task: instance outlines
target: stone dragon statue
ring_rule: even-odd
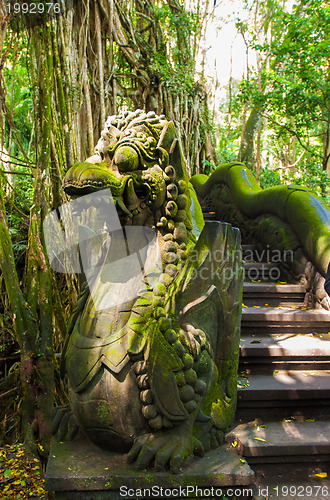
[[[69,407],[56,409],[52,430],[62,439],[68,434],[73,439],[79,427],[95,444],[117,452],[128,452],[128,461],[143,469],[153,465],[157,471],[169,468],[174,474],[195,455],[200,455],[223,442],[224,432],[233,420],[235,411],[242,284],[242,266],[239,231],[224,223],[205,222],[193,188],[189,184],[183,156],[174,123],[152,112],[137,110],[108,118],[93,156],[75,165],[67,172],[63,184],[64,191],[74,198],[92,194],[96,198],[101,190],[110,189],[124,234],[124,241],[115,235],[120,232],[105,226],[105,239],[99,247],[98,270],[93,280],[84,282],[68,327],[69,333],[62,357],[63,371],[68,381]],[[121,279],[119,271],[115,277],[104,271],[107,262],[114,262],[125,246],[129,230],[135,227],[145,227],[152,229],[161,257],[161,269],[152,282],[147,280],[153,269],[146,270],[141,279]],[[98,308],[93,297],[121,293],[122,300],[106,308]],[[135,242],[134,252],[144,243]],[[135,290],[133,299],[127,292]],[[152,244],[150,252],[156,252]]]

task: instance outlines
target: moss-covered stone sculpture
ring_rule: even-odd
[[[157,471],[169,467],[175,473],[190,458],[222,443],[224,432],[233,420],[235,411],[242,285],[242,267],[239,231],[228,224],[204,221],[196,195],[189,183],[174,123],[162,116],[138,111],[109,117],[92,157],[70,169],[65,177],[63,187],[67,194],[77,197],[110,188],[121,223],[126,232],[136,226],[153,228],[161,254],[161,273],[151,287],[146,278],[136,284],[136,298],[103,310],[96,310],[93,298],[105,281],[109,295],[116,289],[111,275],[105,279],[102,264],[119,247],[114,233],[102,244],[100,270],[92,285],[84,281],[69,327],[69,336],[62,358],[63,370],[68,380],[70,406],[57,410],[52,431],[63,439],[69,430],[71,439],[79,427],[94,442],[113,451],[128,452],[128,460],[143,468],[154,465]],[[122,292],[125,296],[125,288],[133,284],[122,282]]]
[[[209,177],[202,174],[195,175],[191,180],[204,209],[214,212],[218,219],[236,225],[240,228],[244,242],[256,245],[270,253],[291,251],[291,258],[282,260],[280,264],[282,268],[282,279],[293,282],[299,282],[306,285],[306,305],[329,309],[330,303],[324,291],[324,280],[330,259],[330,211],[327,205],[320,198],[303,186],[293,185],[285,185],[262,189],[258,184],[252,173],[244,164],[237,162],[220,165]]]
[[[192,183],[200,196],[204,198],[217,184],[222,183],[229,187],[232,199],[239,210],[251,219],[266,214],[271,214],[276,216],[291,227],[305,250],[306,254],[324,277],[330,260],[330,211],[326,204],[305,187],[296,185],[289,185],[277,186],[266,189],[262,189],[249,169],[243,163],[230,163],[221,166],[209,177],[202,175],[197,175],[192,178]]]

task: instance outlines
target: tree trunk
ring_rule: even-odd
[[[255,156],[254,151],[254,138],[260,122],[264,108],[263,104],[257,104],[252,110],[246,122],[243,136],[241,142],[240,148],[238,156],[238,161],[245,163],[248,168],[255,170],[256,164]]]
[[[327,174],[330,178],[330,115],[329,115],[327,124],[327,128],[325,134],[324,133],[323,148],[323,169]]]
[[[50,271],[47,261],[42,232],[42,222],[49,208],[50,198],[52,128],[55,126],[52,120],[52,99],[54,80],[53,52],[52,48],[51,27],[42,31],[35,27],[31,30],[33,42],[32,48],[35,57],[38,81],[38,97],[37,104],[39,129],[38,134],[37,167],[34,194],[34,203],[31,211],[28,244],[27,260],[25,278],[26,297],[31,313],[37,322],[38,328],[37,334],[28,329],[22,339],[21,348],[21,378],[23,390],[24,411],[22,412],[24,437],[31,444],[35,441],[39,442],[46,455],[48,450],[51,434],[51,415],[54,397],[54,362],[53,339],[52,283]]]
[[[262,126],[262,122],[261,119],[258,126],[257,135],[256,154],[256,177],[259,184],[260,182],[261,160],[261,140]]]

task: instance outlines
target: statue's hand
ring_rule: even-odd
[[[61,441],[65,439],[68,433],[71,441],[76,435],[79,429],[77,422],[71,410],[70,406],[64,406],[62,407],[56,407],[53,409],[52,432],[53,436],[58,433],[58,439]]]
[[[169,464],[171,473],[178,473],[183,462],[195,455],[204,456],[204,449],[200,441],[193,436],[183,427],[176,427],[174,429],[141,435],[135,441],[127,456],[128,463],[131,463],[136,460],[136,465],[138,469],[145,469],[154,461],[155,470],[160,471],[164,470],[166,465]]]
[[[185,345],[188,350],[196,360],[200,356],[201,350],[206,348],[210,353],[211,349],[210,343],[204,331],[200,329],[196,329],[193,325],[187,324],[180,330],[180,339],[182,344]]]

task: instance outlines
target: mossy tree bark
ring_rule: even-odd
[[[27,444],[42,455],[47,456],[50,440],[51,416],[54,399],[54,337],[59,343],[65,336],[65,320],[64,303],[58,300],[59,294],[58,283],[48,266],[42,228],[44,216],[53,208],[57,208],[62,201],[60,190],[62,173],[72,160],[68,140],[68,114],[63,92],[58,54],[56,50],[54,26],[48,22],[43,30],[38,25],[32,26],[27,19],[26,27],[29,38],[29,50],[35,122],[35,131],[34,142],[36,157],[36,166],[33,170],[34,180],[34,194],[30,217],[28,244],[23,282],[18,277],[7,220],[2,186],[0,191],[0,265],[14,322],[16,338],[20,347],[21,360],[20,365],[22,433]],[[9,124],[11,117],[8,110],[2,102],[4,112]],[[70,280],[65,285],[70,290]],[[54,300],[57,308],[53,307]]]
[[[44,217],[49,209],[51,186],[51,151],[53,122],[52,117],[52,99],[54,76],[52,43],[49,26],[46,30],[41,31],[38,27],[31,29],[32,37],[31,49],[35,55],[38,96],[36,108],[38,146],[37,151],[37,165],[35,177],[34,202],[30,215],[30,221],[25,278],[26,299],[29,305],[30,310],[38,325],[37,336],[28,331],[22,340],[21,349],[21,365],[24,409],[23,414],[23,428],[26,439],[31,441],[37,437],[43,447],[47,449],[50,438],[50,427],[54,393],[54,361],[53,338],[52,287],[51,275],[47,261],[42,232],[42,225]],[[52,192],[56,191],[56,183]]]

